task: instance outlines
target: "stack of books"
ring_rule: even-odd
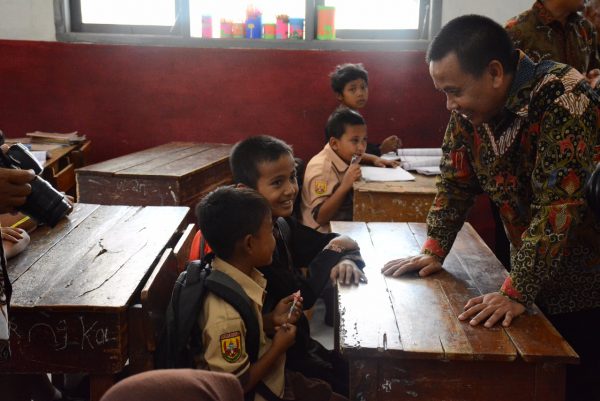
[[[425,175],[433,175],[440,174],[440,163],[442,152],[440,148],[401,148],[397,150],[397,152],[384,155],[381,157],[389,159],[399,160],[401,167],[407,170],[412,170]]]
[[[79,135],[77,131],[69,133],[52,133],[36,131],[31,133],[27,133],[26,136],[30,138],[32,143],[52,143],[72,145],[73,144],[77,144],[85,141],[86,139],[85,135]]]

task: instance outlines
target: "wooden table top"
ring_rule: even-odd
[[[363,180],[355,182],[353,186],[355,192],[375,192],[398,193],[425,194],[430,195],[437,194],[436,183],[437,176],[428,176],[420,174],[411,174],[415,177],[415,181],[397,181],[375,182],[368,182]]]
[[[189,211],[187,207],[104,206],[88,204],[76,204],[74,211],[54,228],[40,227],[33,232],[31,243],[23,253],[8,262],[8,270],[13,286],[11,305],[16,314],[20,308],[31,308],[102,309],[125,308],[149,273],[155,261],[184,220]]]
[[[529,362],[577,363],[577,355],[535,306],[531,313],[518,317],[509,328],[495,327],[489,330],[481,326],[474,327],[457,319],[468,299],[481,294],[497,291],[508,273],[470,225],[467,222],[459,234],[451,252],[445,261],[443,271],[426,278],[420,278],[416,273],[394,278],[385,277],[379,272],[384,263],[392,259],[418,254],[426,236],[426,225],[422,223],[386,223],[332,222],[332,231],[348,235],[357,240],[367,265],[365,271],[370,283],[358,286],[338,286],[340,323],[336,336],[336,341],[341,351],[350,358],[357,357],[509,361],[520,359]]]
[[[212,165],[219,163],[228,158],[232,145],[211,143],[170,142],[169,143],[84,167],[77,170],[77,175],[85,175],[89,174],[114,176],[133,177],[148,176],[184,178],[200,170],[209,169]]]

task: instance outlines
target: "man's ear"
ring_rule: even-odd
[[[339,102],[343,102],[344,97],[343,96],[342,94],[338,93],[336,93],[336,97]]]
[[[492,80],[492,84],[495,89],[501,87],[506,77],[502,64],[497,60],[492,60],[488,65],[487,69],[490,76]]]
[[[254,240],[252,235],[251,234],[247,234],[241,241],[243,249],[246,254],[251,254],[252,252],[253,246],[253,242]]]

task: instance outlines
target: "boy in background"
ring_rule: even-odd
[[[362,116],[357,112],[348,108],[339,108],[329,117],[326,127],[326,137],[328,142],[320,153],[314,156],[308,163],[305,171],[301,205],[302,223],[321,232],[330,232],[330,220],[347,221],[352,221],[353,200],[352,191],[353,183],[361,178],[360,162],[366,162],[380,167],[389,166],[398,166],[397,162],[385,160],[365,153],[367,145],[367,130],[366,123]]]
[[[267,199],[271,209],[273,220],[277,222],[275,229],[276,244],[271,263],[260,268],[267,282],[263,311],[267,326],[271,320],[268,316],[279,302],[293,292],[300,290],[303,298],[303,306],[307,309],[311,308],[322,294],[329,281],[339,281],[345,284],[367,282],[362,270],[364,266],[357,244],[351,238],[333,233],[320,233],[301,224],[292,216],[294,203],[298,193],[295,162],[292,150],[286,143],[274,137],[262,135],[247,138],[234,146],[230,155],[230,166],[236,186],[254,189]],[[347,366],[335,352],[326,349],[310,336],[310,325],[303,313],[297,322],[296,343],[286,351],[286,368],[299,372],[308,377],[319,378],[331,383],[335,392],[347,394]],[[198,259],[200,255],[201,233],[194,238],[190,259]],[[327,311],[326,322],[333,323],[332,297],[326,301]],[[301,268],[308,268],[309,276],[305,275]],[[333,291],[328,291],[328,295],[333,295]]]
[[[273,311],[269,324],[263,324],[262,309],[267,282],[256,267],[271,264],[276,243],[273,234],[273,223],[270,206],[266,199],[254,190],[246,188],[221,187],[209,194],[198,204],[196,212],[200,229],[216,255],[211,267],[228,275],[238,283],[251,301],[257,315],[260,335],[258,357],[255,362],[250,362],[245,343],[246,328],[240,315],[235,308],[213,293],[208,293],[203,305],[203,312],[200,319],[204,348],[204,359],[209,370],[233,373],[238,377],[245,393],[256,391],[254,400],[274,399],[312,400],[344,400],[341,396],[334,394],[328,384],[320,380],[304,378],[300,373],[284,372],[286,350],[295,342],[296,324],[301,314],[301,299],[291,308],[294,293],[282,299]],[[267,337],[265,332],[272,334],[272,340]]]
[[[365,106],[368,100],[368,73],[362,64],[347,63],[336,66],[335,70],[330,74],[331,86],[337,98],[340,102],[339,108],[348,108],[357,111]],[[386,138],[380,145],[368,143],[366,153],[379,156],[383,154],[396,151],[401,146],[401,141],[395,134]]]

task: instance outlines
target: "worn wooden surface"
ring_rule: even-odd
[[[416,181],[392,182],[371,182],[359,181],[354,184],[353,221],[376,222],[405,222],[409,221],[424,222],[436,192],[435,182],[437,177],[414,174]]]
[[[77,372],[91,373],[91,386],[102,386],[107,377],[122,370],[128,358],[128,343],[141,340],[130,336],[127,313],[130,305],[139,301],[141,290],[161,254],[175,232],[183,228],[189,209],[184,207],[103,206],[77,203],[74,212],[52,229],[41,227],[33,232],[30,246],[25,252],[10,261],[8,269],[13,286],[13,295],[11,301],[11,346],[13,354],[11,361],[2,367],[8,372],[50,372],[54,373]]]
[[[218,186],[230,184],[232,180],[228,162],[231,145],[202,143],[173,142],[163,145],[81,168],[76,170],[77,194],[81,202],[104,204],[148,205],[185,205],[193,207],[202,196]]]
[[[379,271],[387,260],[418,254],[426,235],[424,223],[384,223],[332,222],[332,231],[349,235],[358,241],[367,264],[366,271],[369,281],[365,286],[338,286],[339,323],[336,328],[336,343],[338,348],[351,362],[351,400],[502,400],[563,400],[564,363],[577,363],[578,357],[537,308],[515,320],[509,328],[495,328],[474,327],[457,319],[468,299],[481,294],[498,290],[507,274],[499,262],[468,223],[462,228],[441,272],[423,279],[415,273],[396,278],[384,277]]]

